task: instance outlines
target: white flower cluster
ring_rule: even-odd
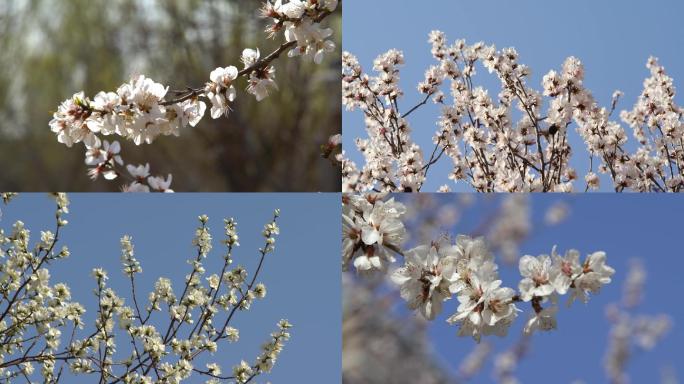
[[[51,373],[54,360],[42,359],[16,360],[21,356],[27,356],[31,349],[25,349],[32,344],[36,347],[36,354],[49,356],[56,353],[62,340],[62,330],[70,323],[75,328],[83,325],[81,318],[85,310],[79,303],[71,301],[71,293],[69,287],[61,283],[51,285],[48,264],[69,257],[70,253],[67,247],[58,250],[57,243],[61,230],[67,223],[63,216],[68,210],[69,201],[64,194],[54,194],[57,205],[55,231],[41,231],[39,240],[32,245],[31,233],[20,220],[15,222],[10,233],[0,229],[0,293],[3,298],[0,302],[0,338],[4,341],[0,347],[0,378],[8,382],[34,373],[34,362],[42,363],[42,371]],[[8,201],[13,195],[3,195],[3,200]],[[26,334],[34,335],[27,340]]]
[[[272,24],[267,29],[268,33],[273,34],[284,29],[285,40],[292,44],[293,48],[288,53],[288,57],[301,56],[308,57],[318,64],[322,62],[325,53],[334,52],[335,44],[328,39],[334,32],[329,28],[322,28],[319,23],[321,19],[336,9],[338,5],[338,0],[290,0],[286,2],[282,0],[277,0],[272,4],[267,2],[262,9],[262,16],[274,19]]]
[[[433,320],[442,310],[443,302],[456,296],[459,303],[457,310],[446,321],[459,326],[458,336],[471,336],[479,342],[482,335],[504,336],[520,311],[516,304],[529,302],[534,312],[524,327],[524,334],[555,329],[558,296],[569,294],[568,305],[578,299],[586,303],[590,294],[597,294],[603,285],[610,283],[615,270],[605,264],[606,256],[604,252],[591,253],[581,262],[579,251],[571,250],[561,257],[553,247],[551,255],[523,256],[519,261],[519,271],[522,277],[517,290],[503,286],[498,274],[498,267],[484,239],[459,235],[454,243],[448,237],[404,251],[400,248],[407,234],[401,219],[407,208],[392,199],[383,202],[383,195],[347,196],[343,198],[343,241],[342,258],[345,269],[353,258],[356,271],[378,270],[387,271],[389,263],[395,262],[392,252],[403,256],[403,266],[392,272],[391,279],[399,288],[401,296],[412,310],[418,310],[426,320]]]
[[[399,67],[404,64],[403,52],[393,49],[379,56],[372,65],[378,75],[372,76],[364,72],[357,59],[349,52],[343,52],[343,104],[350,110],[359,109],[363,112],[368,138],[356,138],[356,145],[366,161],[360,170],[352,160],[342,158],[344,192],[389,191],[418,191],[424,183],[429,168],[445,155],[453,162],[449,179],[466,181],[475,191],[490,192],[573,191],[579,173],[568,164],[573,150],[568,142],[572,124],[584,140],[592,162],[584,177],[584,190],[599,188],[599,177],[596,172],[610,175],[615,191],[680,191],[684,183],[684,148],[681,141],[684,136],[684,110],[675,104],[672,80],[653,57],[647,63],[652,75],[644,83],[644,90],[633,110],[621,112],[622,120],[631,126],[640,145],[633,154],[626,148],[627,136],[623,127],[610,119],[622,92],[616,91],[610,108],[601,108],[583,84],[584,68],[578,58],[568,57],[559,72],[551,71],[544,76],[540,92],[527,85],[531,69],[518,61],[518,55],[514,48],[497,49],[480,42],[468,46],[462,39],[448,46],[444,33],[433,30],[428,38],[437,64],[428,68],[418,90],[425,98],[408,111],[400,111],[398,101],[404,95],[399,85]],[[408,116],[431,99],[441,108],[429,158],[425,158],[421,148],[412,140]],[[500,79],[501,89],[495,98],[484,88],[473,83],[478,64]],[[445,83],[449,83],[450,99],[441,89]]]
[[[393,253],[399,252],[405,239],[406,232],[403,222],[399,219],[406,209],[404,205],[391,199],[384,201],[382,195],[368,195],[363,196],[351,195],[343,195],[343,209],[342,220],[343,228],[342,261],[343,269],[347,270],[352,260],[355,268],[360,271],[369,271],[376,270],[385,271],[390,263],[395,261]]]
[[[285,42],[276,50],[262,59],[259,49],[243,49],[241,60],[245,67],[241,71],[234,66],[220,67],[212,70],[204,87],[169,92],[169,88],[142,75],[119,87],[116,92],[100,92],[91,100],[80,91],[61,103],[49,124],[58,141],[70,147],[76,143],[83,142],[86,148],[86,164],[92,167],[89,171],[90,178],[95,179],[100,175],[109,180],[128,175],[117,168],[123,165],[118,141],[103,142],[101,136],[116,135],[137,145],[150,144],[160,135],[180,135],[181,130],[188,126],[196,126],[205,114],[207,105],[202,99],[208,100],[211,104],[210,114],[213,120],[228,114],[237,95],[234,84],[241,76],[248,80],[246,91],[260,101],[267,97],[271,89],[278,90],[275,80],[275,69],[271,64],[284,51],[290,48],[289,57],[302,55],[313,58],[314,62],[321,64],[325,53],[334,52],[335,44],[328,39],[332,34],[332,29],[320,27],[320,22],[337,8],[338,0],[291,0],[285,3],[279,0],[274,5],[267,1],[262,9],[262,17],[274,20],[266,30],[272,35],[283,29]],[[122,188],[127,192],[170,192],[171,174],[165,179],[158,177],[148,177],[148,172],[131,172],[132,182]],[[128,170],[144,167],[149,171],[149,166],[128,166]]]
[[[571,292],[571,301],[578,297],[586,302],[589,293],[597,293],[603,285],[609,283],[614,270],[605,265],[605,253],[599,252],[588,255],[583,264],[579,263],[579,252],[572,250],[562,257],[553,252],[552,256],[542,255],[538,257],[524,256],[519,263],[520,272],[523,277],[519,284],[519,292],[511,288],[501,286],[502,282],[498,277],[497,267],[482,238],[474,239],[460,235],[454,244],[444,240],[429,246],[419,246],[406,252],[404,265],[393,273],[392,280],[400,286],[401,294],[411,309],[419,309],[427,319],[432,320],[441,310],[442,303],[456,294],[459,302],[458,311],[447,319],[448,323],[460,325],[458,336],[471,336],[479,341],[482,335],[505,336],[519,310],[515,302],[530,302],[535,313],[528,321],[524,329],[525,333],[556,328],[556,296]],[[548,300],[553,304],[545,308],[540,305]]]
[[[151,143],[160,135],[179,135],[181,129],[188,125],[195,126],[201,118],[206,107],[205,103],[196,98],[169,105],[162,104],[168,88],[141,75],[136,79],[123,85],[115,92],[99,92],[92,101],[79,92],[61,104],[50,123],[51,130],[57,134],[58,141],[70,147],[76,143],[83,142],[86,148],[85,163],[92,167],[88,173],[93,180],[101,175],[109,181],[121,176],[129,176],[132,180],[130,184],[124,186],[124,191],[141,192],[157,191],[170,192],[171,175],[165,180],[159,177],[149,176],[149,165],[127,165],[128,175],[117,168],[124,165],[120,153],[121,148],[118,141],[101,140],[100,136],[117,135],[136,144]]]
[[[628,188],[640,191],[656,190],[660,191],[677,192],[684,189],[684,144],[682,139],[684,135],[684,108],[674,103],[675,91],[672,78],[668,76],[656,58],[650,57],[646,65],[652,75],[644,81],[644,88],[637,102],[631,111],[621,111],[620,118],[633,129],[633,135],[642,146],[633,154],[626,156],[621,152],[615,164],[616,180],[620,188]]]
[[[92,101],[79,92],[61,104],[50,123],[51,130],[57,134],[58,141],[70,147],[75,143],[84,142],[87,148],[99,148],[101,144],[98,134],[107,136],[115,134],[132,141],[137,145],[153,142],[155,138],[161,135],[179,135],[180,129],[188,125],[195,126],[203,115],[205,104],[197,99],[192,99],[166,106],[162,104],[169,88],[142,75],[119,87],[116,92],[99,92]]]
[[[66,377],[61,374],[66,368],[76,375],[90,375],[101,382],[148,383],[179,383],[191,378],[204,377],[208,383],[231,382],[246,383],[263,373],[270,372],[290,335],[288,330],[293,326],[286,320],[280,320],[278,327],[252,364],[243,361],[233,368],[233,376],[222,375],[219,363],[204,363],[206,354],[216,354],[223,341],[236,342],[240,332],[232,326],[236,311],[246,311],[256,299],[263,299],[266,294],[266,285],[256,282],[266,255],[274,251],[275,238],[279,231],[276,222],[279,210],[264,229],[265,244],[260,253],[259,266],[251,279],[247,279],[247,270],[241,266],[231,268],[233,248],[238,246],[237,223],[232,219],[225,221],[227,251],[220,274],[213,274],[203,279],[205,272],[203,261],[210,254],[212,240],[205,215],[199,217],[200,222],[193,243],[197,248],[197,256],[189,261],[192,271],[187,276],[180,295],[176,294],[169,279],[162,277],[157,281],[146,305],[137,297],[135,276],[143,271],[135,255],[131,238],[125,235],[121,240],[123,272],[130,281],[131,299],[130,304],[107,285],[108,277],[106,270],[98,268],[91,271],[98,287],[94,290],[98,303],[95,311],[94,330],[82,338],[77,338],[77,329],[85,326],[82,318],[86,308],[71,300],[69,287],[63,283],[51,285],[48,264],[70,256],[67,248],[55,249],[61,230],[66,224],[63,215],[68,212],[68,200],[65,194],[54,194],[57,208],[55,232],[44,231],[35,245],[31,245],[30,233],[21,221],[16,222],[8,235],[0,229],[0,295],[4,298],[0,303],[0,381],[7,382],[22,379],[32,382],[58,382]],[[13,195],[3,195],[3,199],[9,200]],[[199,361],[206,365],[206,369],[201,368]],[[118,345],[130,346],[119,350]]]
[[[165,180],[163,177],[150,175],[150,167],[148,163],[143,165],[134,166],[130,164],[126,165],[126,169],[133,181],[129,184],[123,187],[123,192],[148,192],[152,191],[170,193],[174,191],[170,187],[172,180],[172,176],[170,173]],[[99,169],[101,165],[99,165],[94,169]]]

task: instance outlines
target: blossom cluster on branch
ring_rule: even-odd
[[[404,205],[382,194],[343,195],[342,265],[345,270],[352,264],[361,273],[378,272],[387,273],[398,255],[403,259],[402,266],[390,272],[390,280],[398,286],[402,299],[406,300],[410,309],[419,311],[426,320],[433,320],[443,311],[443,303],[455,296],[460,304],[454,313],[446,321],[459,326],[458,336],[470,336],[479,342],[483,334],[504,336],[520,311],[519,304],[528,303],[534,310],[524,326],[524,334],[555,329],[559,295],[568,295],[568,306],[577,300],[587,303],[590,295],[598,293],[602,287],[610,282],[615,270],[606,264],[606,254],[600,251],[589,254],[581,261],[579,251],[571,250],[561,255],[554,247],[550,255],[522,256],[518,265],[521,278],[516,289],[503,286],[498,274],[498,266],[484,239],[460,235],[454,240],[446,236],[430,243],[405,250],[403,245],[407,235],[402,218],[407,209]]]
[[[173,192],[170,188],[172,176],[165,178],[149,175],[149,165],[127,166],[127,172],[121,169],[124,163],[119,153],[120,143],[103,141],[101,137],[114,135],[133,142],[137,145],[150,144],[160,135],[179,135],[184,127],[197,125],[207,109],[206,100],[211,104],[210,113],[213,120],[229,114],[237,93],[235,86],[239,77],[247,78],[246,91],[260,101],[267,97],[271,91],[278,89],[275,79],[275,68],[271,63],[286,51],[289,57],[302,56],[320,65],[325,54],[335,51],[335,44],[329,39],[333,33],[332,29],[322,27],[320,23],[338,7],[338,0],[276,0],[275,3],[265,2],[259,15],[270,21],[265,31],[271,38],[282,31],[285,42],[277,49],[262,58],[259,49],[245,49],[242,53],[243,70],[232,65],[214,69],[209,75],[209,81],[202,87],[171,91],[169,87],[141,75],[122,85],[114,92],[100,92],[91,99],[79,91],[61,104],[49,124],[58,141],[69,147],[76,143],[83,142],[86,148],[86,164],[90,166],[89,175],[95,180],[100,174],[109,181],[123,175],[131,181],[123,187],[123,191],[146,192]],[[134,172],[141,169],[145,172]]]
[[[342,154],[343,188],[345,192],[392,191],[417,192],[423,187],[430,168],[444,156],[450,159],[452,167],[448,177],[456,182],[463,181],[478,192],[571,192],[580,182],[582,190],[599,189],[599,173],[609,175],[616,193],[627,190],[640,191],[677,192],[684,189],[684,109],[674,102],[675,91],[672,80],[654,57],[646,62],[651,76],[644,81],[644,88],[632,110],[619,113],[622,121],[629,125],[638,144],[635,152],[628,149],[628,134],[622,125],[611,118],[622,92],[615,91],[610,107],[601,107],[584,84],[584,67],[578,58],[568,57],[559,71],[549,71],[543,78],[541,91],[529,86],[530,68],[520,62],[515,48],[498,49],[480,42],[470,45],[461,39],[449,45],[443,32],[434,31],[429,34],[430,51],[437,62],[426,70],[424,80],[416,86],[422,100],[409,109],[399,108],[399,102],[405,94],[399,85],[401,67],[404,63],[403,53],[395,48],[378,56],[373,63],[374,76],[367,73],[353,54],[344,51],[342,71],[343,104],[350,110],[360,109],[364,115],[367,138],[356,138],[356,146],[366,161],[361,168]],[[413,141],[409,116],[430,100],[441,107],[432,139],[434,147],[426,153]],[[580,153],[579,148],[571,148],[569,140],[573,126],[585,143],[590,164],[583,176],[568,163],[572,155]],[[501,88],[496,97],[483,87],[475,84],[475,75],[480,65],[500,80]],[[450,186],[444,185],[439,190],[449,192]],[[448,87],[449,95],[441,89]]]
[[[248,311],[254,302],[266,296],[266,285],[257,281],[267,255],[274,251],[279,228],[277,224],[278,210],[263,229],[264,245],[259,250],[258,265],[251,278],[243,265],[233,266],[233,251],[239,244],[236,221],[231,218],[224,221],[225,239],[221,242],[226,246],[220,273],[207,274],[203,263],[212,249],[212,239],[206,215],[200,216],[193,243],[197,254],[188,261],[192,269],[187,275],[180,291],[174,288],[171,279],[159,277],[145,303],[136,291],[136,276],[142,273],[142,268],[135,256],[133,240],[125,235],[121,240],[123,272],[130,284],[131,291],[129,303],[107,285],[108,273],[98,267],[91,272],[96,284],[95,294],[97,301],[93,331],[81,337],[79,330],[85,327],[83,319],[86,308],[71,299],[71,289],[64,283],[51,284],[50,265],[69,256],[68,247],[57,247],[61,230],[68,222],[63,218],[68,211],[68,200],[65,194],[54,194],[57,204],[55,232],[42,231],[37,242],[32,241],[30,232],[20,220],[15,223],[10,233],[0,232],[0,364],[0,382],[24,381],[32,384],[39,375],[46,384],[66,380],[66,369],[77,375],[87,375],[102,383],[179,383],[191,377],[201,377],[208,383],[247,383],[262,373],[270,372],[290,335],[288,330],[293,326],[286,320],[281,320],[267,342],[262,345],[262,352],[250,363],[243,360],[234,366],[231,373],[224,373],[218,362],[203,363],[208,356],[239,340],[239,330],[233,326],[237,313]]]

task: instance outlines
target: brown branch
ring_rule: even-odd
[[[286,50],[293,47],[299,43],[295,40],[281,44],[278,48],[263,58],[257,61],[253,64],[239,71],[236,79],[242,77],[267,66],[276,59]],[[171,105],[183,102],[190,99],[204,95],[204,88],[202,87],[196,88],[188,87],[188,89],[179,91],[171,91],[176,94],[184,94],[183,96],[173,99],[161,102],[160,105],[165,106]],[[314,18],[312,20],[316,23],[320,23],[333,12],[327,10],[322,12]],[[299,22],[302,20],[286,20],[292,22]]]
[[[427,94],[424,99],[409,110],[409,111],[400,117],[405,118],[407,117],[416,110],[422,106],[426,104],[430,97],[431,95],[432,97],[433,92],[431,92]]]

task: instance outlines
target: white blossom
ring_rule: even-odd
[[[453,258],[443,257],[435,247],[419,246],[405,252],[405,265],[394,272],[391,277],[394,283],[399,285],[402,298],[407,301],[410,309],[420,309],[421,314],[428,320],[434,319],[442,310],[442,302],[451,297],[450,287],[456,271]]]
[[[611,276],[615,273],[614,269],[606,264],[606,256],[605,252],[593,252],[595,253],[589,254],[582,265],[582,273],[574,280],[574,288],[571,293],[570,302],[578,299],[586,303],[590,293],[595,294],[599,292],[602,286],[611,282]]]
[[[234,102],[236,95],[236,90],[232,83],[237,78],[238,72],[237,68],[233,66],[215,68],[210,74],[210,81],[206,86],[205,90],[208,98],[212,103],[211,116],[213,119],[217,119],[222,115],[227,115],[230,109],[229,102]]]
[[[534,297],[545,297],[554,292],[554,287],[552,284],[552,263],[551,258],[547,255],[541,255],[537,257],[526,255],[519,260],[519,267],[520,273],[524,278],[520,281],[519,285],[522,301],[530,301]]]
[[[397,251],[405,238],[405,228],[399,217],[405,213],[405,207],[391,199],[385,202],[377,196],[370,196],[364,197],[350,197],[347,207],[343,216],[343,245],[344,249],[343,258],[343,264],[346,268],[347,263],[353,259],[353,264],[358,271],[385,270],[389,263],[395,260],[393,253]]]
[[[511,288],[501,287],[502,280],[483,279],[474,272],[470,277],[467,287],[461,290],[458,295],[459,306],[456,313],[447,319],[450,324],[459,323],[459,336],[470,336],[479,341],[482,335],[494,334],[502,336],[506,334],[508,327],[517,314],[516,308],[512,300],[515,293]]]

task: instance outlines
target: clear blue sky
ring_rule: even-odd
[[[638,1],[600,1],[580,0],[571,2],[534,0],[530,1],[437,1],[351,0],[344,3],[343,48],[357,55],[365,70],[371,70],[373,58],[391,48],[404,50],[406,64],[402,72],[401,84],[406,92],[400,105],[410,106],[422,99],[415,89],[428,66],[434,63],[427,40],[428,33],[435,28],[444,31],[450,42],[463,37],[470,43],[481,41],[501,47],[513,46],[519,51],[520,61],[532,68],[531,86],[540,90],[541,79],[550,69],[559,69],[566,57],[574,55],[581,59],[586,69],[585,83],[600,103],[608,108],[613,90],[619,89],[626,93],[617,109],[631,109],[641,91],[643,79],[649,75],[644,63],[651,54],[658,57],[678,87],[684,84],[684,57],[681,46],[684,41],[684,24],[680,23],[684,10],[684,3],[670,0]],[[410,122],[414,130],[413,137],[428,155],[439,109],[432,104],[411,115]],[[359,167],[363,162],[353,143],[354,138],[366,135],[361,113],[343,113],[344,148]],[[450,162],[443,159],[432,171],[423,192],[435,191],[440,185],[447,183],[454,187],[453,182],[447,179]],[[589,167],[584,144],[574,133],[571,146],[577,146],[575,160],[571,163],[582,176]],[[499,80],[480,69],[478,80],[495,95],[499,89]],[[679,94],[676,98],[680,106],[684,100]],[[609,180],[604,179],[601,185],[610,187]],[[626,129],[631,138],[631,128]],[[576,189],[584,188],[577,183]]]
[[[219,242],[223,237],[223,217],[233,217],[237,219],[241,246],[234,253],[234,262],[247,266],[251,276],[258,261],[257,249],[263,245],[262,226],[271,219],[274,207],[282,210],[279,221],[281,229],[274,254],[268,255],[259,279],[266,284],[268,293],[264,301],[254,303],[251,310],[237,314],[234,326],[240,329],[241,340],[236,344],[224,345],[213,358],[227,373],[241,357],[251,363],[260,351],[260,345],[268,340],[279,319],[286,318],[295,325],[292,335],[272,373],[258,378],[257,382],[293,383],[302,381],[331,383],[339,381],[341,358],[341,295],[339,258],[330,256],[339,254],[340,234],[340,203],[338,194],[182,194],[166,195],[100,194],[69,194],[72,203],[67,217],[70,223],[63,232],[62,243],[70,247],[71,257],[51,267],[52,283],[65,282],[71,287],[73,298],[90,309],[86,317],[87,332],[92,331],[95,280],[90,277],[91,269],[100,265],[109,272],[109,284],[130,302],[129,285],[121,270],[119,238],[126,234],[133,236],[136,256],[142,265],[143,272],[136,288],[140,296],[146,298],[158,276],[166,276],[172,279],[177,295],[189,267],[185,260],[196,253],[191,243],[199,214],[206,213],[210,218],[209,224],[215,241],[213,250],[206,261],[207,275],[214,273],[210,267],[219,268],[224,248]],[[15,220],[22,219],[37,239],[41,229],[52,229],[55,203],[45,194],[21,194],[7,206],[2,206],[3,215],[0,226],[7,231]],[[196,374],[188,383],[201,383],[205,382]],[[78,382],[93,382],[85,377]]]
[[[681,277],[682,253],[680,243],[681,225],[674,214],[684,211],[684,200],[677,196],[613,195],[608,194],[565,196],[534,194],[531,199],[533,230],[530,237],[521,246],[521,253],[535,255],[549,252],[554,244],[561,252],[571,248],[579,249],[583,257],[588,253],[599,250],[607,252],[608,264],[617,269],[612,282],[586,304],[576,303],[570,308],[566,308],[562,299],[558,319],[558,330],[534,336],[529,355],[520,365],[517,371],[521,382],[542,382],[569,383],[579,378],[586,383],[606,382],[602,364],[609,327],[604,315],[605,305],[620,300],[630,258],[641,258],[648,273],[644,300],[635,313],[652,314],[667,313],[674,319],[674,326],[664,340],[651,352],[636,355],[628,367],[633,383],[646,383],[659,382],[662,367],[673,365],[680,379],[684,376],[684,370],[678,362],[684,350],[684,308],[680,305],[684,282]],[[431,325],[429,334],[441,362],[450,370],[456,370],[463,357],[471,350],[474,341],[456,336],[457,328],[446,323],[445,319],[456,310],[457,301],[445,302],[445,312]],[[463,212],[461,222],[454,228],[442,228],[443,232],[467,234],[483,222],[496,205],[493,199],[501,200],[502,195],[482,197],[478,195],[476,203]],[[568,203],[571,212],[566,221],[554,227],[541,226],[547,208],[561,199]],[[497,351],[502,351],[520,336],[524,321],[530,313],[530,307],[521,306],[525,317],[519,317],[511,328],[508,339],[489,337]],[[520,278],[517,268],[500,264],[503,284],[515,288]],[[482,373],[471,382],[491,383],[491,359]],[[442,204],[454,202],[454,195],[434,195]],[[411,198],[405,195],[397,199],[408,204]]]

